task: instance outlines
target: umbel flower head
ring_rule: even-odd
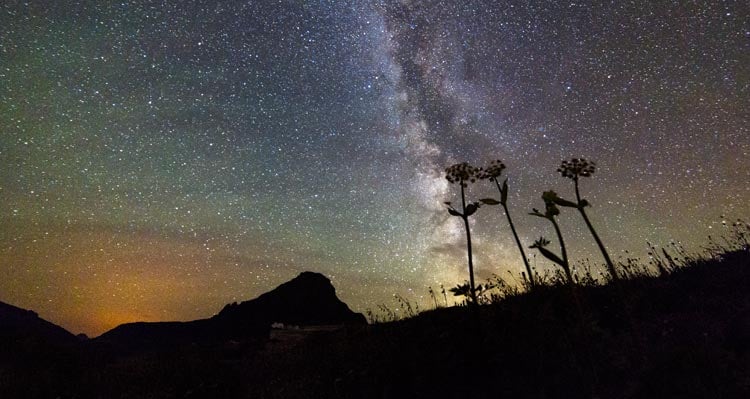
[[[455,164],[445,169],[446,175],[446,179],[451,183],[458,183],[467,188],[467,182],[474,183],[477,179],[482,170],[481,168],[477,168],[465,162]]]
[[[556,170],[564,177],[576,180],[580,177],[590,177],[595,171],[596,166],[593,161],[589,161],[583,158],[573,158],[569,161],[563,160],[560,167]]]
[[[491,161],[489,166],[485,169],[482,172],[480,167],[480,172],[477,178],[484,179],[489,179],[490,181],[494,181],[501,175],[503,171],[506,167],[500,159]]]

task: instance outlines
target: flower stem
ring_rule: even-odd
[[[531,268],[515,228],[510,214],[507,205],[507,203],[503,202],[502,205],[504,209],[508,222],[514,237],[515,241],[520,252],[526,269],[530,284],[532,288],[535,286],[535,282]],[[494,178],[497,187],[502,195],[502,190],[500,186],[497,178]]]
[[[605,260],[609,272],[613,280],[618,281],[619,277],[612,261],[603,243],[596,232],[586,213],[580,197],[578,178],[574,178],[576,196],[578,205],[578,209],[592,235],[600,250]]]
[[[473,305],[477,305],[476,296],[474,277],[473,269],[472,248],[471,239],[470,228],[468,220],[468,216],[466,216],[466,206],[465,199],[464,182],[460,181],[461,188],[462,210],[462,216],[465,226],[467,241],[468,262],[470,282],[470,298]]]
[[[562,267],[563,267],[565,273],[568,280],[568,283],[572,286],[574,283],[570,268],[566,249],[564,241],[558,223],[552,216],[550,219],[554,227],[560,244],[563,263]]]

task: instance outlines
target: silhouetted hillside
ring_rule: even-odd
[[[423,313],[414,318],[316,337],[285,353],[248,359],[244,380],[256,397],[277,398],[308,398],[323,397],[380,398],[423,397],[459,398],[750,398],[750,253],[746,250],[726,252],[709,260],[695,260],[660,277],[640,276],[612,285],[578,286],[574,292],[566,285],[542,286],[530,293],[514,294],[473,311],[468,307],[443,308]]]
[[[1,302],[0,303],[0,340],[5,345],[12,345],[21,341],[28,342],[32,341],[45,342],[52,344],[71,344],[76,342],[77,338],[65,329],[38,317],[37,313],[30,310],[26,310]]]
[[[246,322],[246,326],[242,331],[215,323],[210,319],[203,319],[186,322],[139,322],[124,324],[113,329],[92,340],[94,344],[106,350],[113,350],[119,353],[130,353],[146,351],[171,351],[181,347],[196,344],[214,344],[233,339],[262,339],[267,337],[270,327],[260,324],[255,324],[253,329],[247,328],[251,324]]]
[[[79,376],[75,372],[78,368],[81,351],[81,344],[78,338],[61,327],[42,319],[34,312],[0,302],[0,398],[38,398],[56,397],[60,391],[73,392]]]
[[[659,277],[633,274],[616,285],[541,285],[529,293],[510,292],[505,297],[479,307],[438,308],[405,320],[373,325],[357,323],[362,320],[337,301],[329,281],[321,276],[307,273],[254,300],[226,307],[220,314],[210,319],[181,323],[136,323],[119,327],[106,334],[123,343],[130,339],[139,348],[164,346],[158,351],[112,351],[95,340],[62,350],[43,346],[47,352],[0,364],[0,398],[42,398],[51,397],[104,398],[180,397],[203,398],[396,398],[408,397],[473,398],[747,398],[750,392],[750,253],[745,249],[714,254],[708,259],[694,259],[670,269]],[[236,325],[237,321],[256,320],[259,326],[275,321],[297,324],[355,321],[342,328],[329,331],[317,328],[288,331],[295,339],[284,341],[285,337],[220,341],[216,332]],[[331,308],[315,318],[307,311],[324,308],[324,304]],[[299,310],[294,307],[308,300],[312,305]]]
[[[268,338],[271,324],[275,322],[305,326],[335,324],[367,323],[364,316],[351,311],[346,304],[339,300],[331,283],[324,275],[311,272],[303,272],[297,277],[262,295],[255,299],[236,304],[226,305],[219,314],[211,318],[186,322],[140,322],[121,325],[95,339],[96,343],[109,346],[115,349],[129,352],[141,350],[170,350],[174,348],[195,343],[206,344],[219,344],[230,340],[237,341],[264,339]]]

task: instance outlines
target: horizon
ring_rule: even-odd
[[[540,236],[555,238],[548,225],[526,214],[542,206],[541,193],[552,188],[564,198],[574,197],[572,184],[555,172],[562,160],[580,156],[597,162],[596,174],[581,181],[582,194],[591,204],[589,215],[615,261],[627,257],[647,257],[646,241],[662,247],[678,241],[691,252],[699,252],[709,236],[720,237],[736,219],[750,217],[750,67],[747,63],[748,16],[740,4],[654,4],[644,1],[629,5],[510,3],[474,0],[450,2],[348,1],[223,4],[153,4],[136,0],[92,6],[67,1],[0,4],[0,8],[0,166],[0,272],[0,301],[32,311],[73,333],[94,336],[129,321],[188,321],[213,315],[225,304],[253,299],[304,271],[316,271],[331,279],[338,296],[355,312],[393,303],[395,293],[429,309],[428,286],[447,289],[468,280],[463,224],[448,214],[443,201],[457,201],[459,191],[445,180],[444,168],[463,161],[479,166],[501,158],[510,185],[509,208],[525,248]],[[500,207],[485,206],[471,220],[478,282],[496,274],[515,282],[524,268]],[[585,225],[573,211],[563,210],[560,220],[573,264],[587,260],[598,268],[604,263]],[[499,196],[487,181],[468,186],[470,200]],[[535,255],[537,271],[555,271],[557,267]]]

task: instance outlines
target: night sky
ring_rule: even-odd
[[[444,180],[444,167],[463,160],[480,166],[499,157],[508,167],[511,213],[526,246],[541,235],[555,238],[546,221],[526,215],[533,207],[542,207],[541,192],[550,188],[571,199],[573,185],[554,171],[563,159],[580,156],[597,161],[595,176],[582,181],[583,194],[593,205],[588,212],[613,257],[647,256],[646,240],[664,246],[674,239],[694,251],[725,230],[721,222],[750,217],[750,5],[745,1],[665,1],[559,2],[537,1],[118,1],[5,1],[0,9],[0,300],[32,310],[72,331],[96,335],[123,322],[195,319],[214,315],[225,303],[250,299],[308,269],[330,276],[340,297],[358,312],[384,303],[395,309],[394,293],[429,307],[428,287],[452,286],[468,278],[462,221],[447,214],[443,201],[457,201],[457,187]],[[497,273],[513,282],[524,268],[499,206],[479,209],[472,222],[478,281]],[[572,260],[604,264],[577,212],[565,209],[560,219]],[[487,181],[467,188],[472,200],[497,194]],[[538,255],[532,261],[540,272],[555,269]]]

